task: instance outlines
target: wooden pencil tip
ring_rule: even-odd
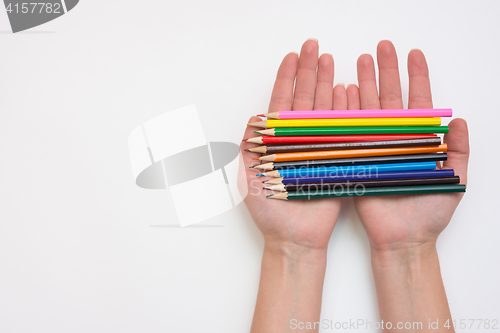
[[[243,139],[242,142],[247,142],[249,140],[247,139]]]
[[[261,117],[265,117],[265,115],[263,114],[258,114],[257,116]]]
[[[287,200],[288,194],[287,192],[281,192],[281,193],[269,195],[270,196],[266,196],[266,198],[276,199]]]
[[[274,154],[270,155],[268,155],[260,157],[259,160],[264,161],[272,162],[276,159],[276,155]]]
[[[254,122],[246,124],[249,126],[260,127],[266,128],[267,126],[267,122],[265,121],[262,121],[258,122]]]
[[[248,151],[247,152],[251,150],[247,149],[244,149],[244,151]]]
[[[262,144],[263,143],[262,138],[263,137],[254,137],[247,139],[247,142],[252,143]]]
[[[255,158],[251,158],[254,160],[259,160],[259,158],[257,157]]]

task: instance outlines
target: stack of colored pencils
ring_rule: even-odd
[[[265,189],[279,192],[268,196],[268,198],[288,200],[293,199],[308,199],[334,197],[465,192],[465,185],[460,185],[460,179],[452,169],[436,169],[436,162],[447,160],[447,145],[441,143],[441,138],[436,135],[448,132],[448,126],[441,126],[441,117],[452,117],[452,109],[413,109],[409,110],[355,110],[299,111],[284,111],[259,115],[268,119],[247,125],[265,128],[256,132],[264,136],[250,138],[245,141],[263,145],[248,151],[265,154],[257,159],[265,163],[250,167],[262,171],[259,176],[273,177],[265,182]]]

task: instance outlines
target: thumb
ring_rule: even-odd
[[[447,151],[448,155],[448,159],[443,164],[443,168],[448,169],[454,169],[457,176],[460,176],[461,184],[467,184],[467,171],[469,155],[469,146],[468,129],[466,121],[460,118],[452,120],[449,124],[449,133],[445,134],[444,141],[448,147]]]
[[[240,151],[242,155],[245,166],[247,168],[253,165],[259,164],[257,160],[253,160],[253,158],[262,156],[258,153],[253,153],[245,150],[259,146],[259,144],[252,143],[244,141],[242,141],[240,145]],[[256,128],[251,126],[247,126],[245,130],[243,139],[246,140],[246,139],[259,136],[259,134],[255,133]],[[248,122],[255,122],[262,120],[258,117],[255,116],[250,118]]]
[[[251,186],[257,188],[262,188],[262,180],[257,176],[259,169],[251,169],[248,167],[259,164],[259,161],[253,160],[253,158],[260,157],[262,154],[245,151],[251,148],[256,147],[260,145],[250,142],[242,141],[240,145],[240,154],[242,158],[239,162],[243,161],[243,168],[239,167],[238,187],[243,196],[246,197],[250,192],[248,187]],[[247,126],[245,130],[243,139],[245,140],[249,138],[259,136],[259,135],[253,132],[257,129],[251,126]],[[251,122],[261,121],[261,119],[257,117],[252,117],[248,120]]]

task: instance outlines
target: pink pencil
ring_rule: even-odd
[[[284,111],[262,114],[260,116],[275,119],[325,119],[348,118],[383,118],[406,117],[452,117],[452,109],[385,109],[383,110],[326,110],[304,111]]]

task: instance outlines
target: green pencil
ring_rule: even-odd
[[[267,198],[286,200],[303,199],[313,199],[337,197],[371,196],[384,195],[422,194],[445,193],[462,192],[466,192],[466,185],[460,185],[452,184],[450,185],[433,185],[411,186],[385,187],[365,188],[361,186],[352,188],[346,188],[340,187],[336,189],[312,191],[283,192],[276,194],[267,196]]]
[[[257,131],[254,132],[264,135],[277,136],[291,136],[314,135],[339,135],[362,134],[417,134],[440,133],[448,133],[448,126],[370,126],[364,126],[362,127],[307,127],[285,128],[275,128]]]

